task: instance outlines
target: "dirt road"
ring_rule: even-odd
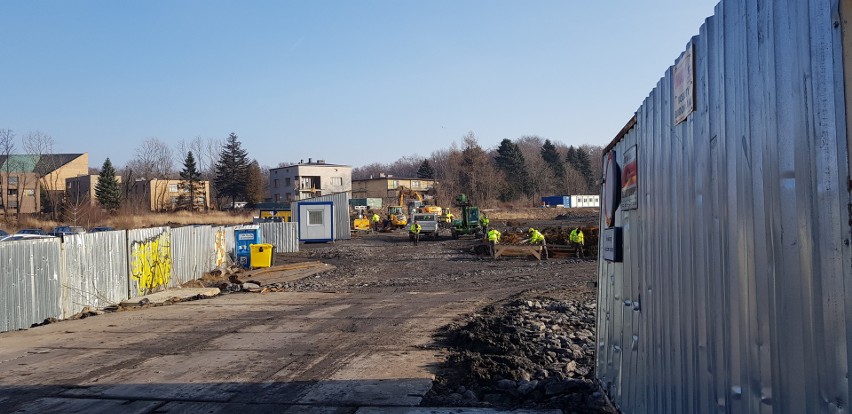
[[[471,255],[472,240],[423,241],[415,249],[401,232],[370,235],[332,244],[306,245],[298,255],[276,257],[277,261],[319,260],[335,265],[336,269],[288,284],[286,293],[235,293],[210,299],[134,311],[117,312],[86,319],[56,323],[24,331],[0,334],[0,412],[135,412],[139,413],[196,412],[299,412],[350,413],[370,407],[406,407],[434,401],[445,404],[506,408],[512,401],[498,400],[437,398],[432,390],[434,374],[448,375],[446,362],[451,352],[438,332],[460,317],[482,311],[484,307],[510,299],[551,297],[557,300],[583,297],[591,292],[586,283],[595,279],[596,262],[567,259],[540,261],[525,259],[492,260]]]

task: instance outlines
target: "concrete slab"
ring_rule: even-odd
[[[171,289],[151,294],[125,300],[121,302],[121,306],[139,306],[145,303],[162,304],[175,298],[186,299],[200,295],[206,297],[212,297],[217,296],[221,291],[217,288],[180,288],[178,289]]]

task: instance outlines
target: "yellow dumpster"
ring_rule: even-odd
[[[269,244],[250,244],[250,264],[251,268],[258,268],[271,267],[273,255],[273,245]]]

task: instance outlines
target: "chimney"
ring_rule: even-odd
[[[303,164],[304,162],[304,161],[302,158],[299,163],[299,164]]]
[[[312,162],[312,158],[308,158],[308,164],[311,164]]]

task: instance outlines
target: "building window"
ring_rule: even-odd
[[[342,177],[331,177],[331,184],[334,186],[341,186],[343,185],[343,181]]]
[[[274,184],[274,188],[279,188],[279,181],[276,177],[276,180],[275,178],[273,182]]]
[[[178,185],[176,184],[169,184],[168,187],[168,191],[171,192],[178,192]]]
[[[18,176],[9,176],[8,179],[8,185],[18,185]]]
[[[308,225],[322,225],[323,223],[323,211],[321,210],[313,210],[308,212]]]
[[[412,183],[412,188],[420,188],[421,186],[421,182],[417,180],[413,180]]]
[[[29,197],[34,197],[35,193],[35,190],[33,189],[25,189],[23,195]]]
[[[391,188],[395,188],[394,189],[399,187],[399,181],[397,180],[390,180],[391,184]]]
[[[280,200],[280,195],[276,193],[274,196],[274,200],[275,202],[279,202]]]
[[[285,188],[291,188],[292,184],[292,182],[290,177],[286,177],[288,178],[285,178]]]
[[[17,197],[18,194],[18,190],[16,189],[8,189],[7,195],[10,197]]]

